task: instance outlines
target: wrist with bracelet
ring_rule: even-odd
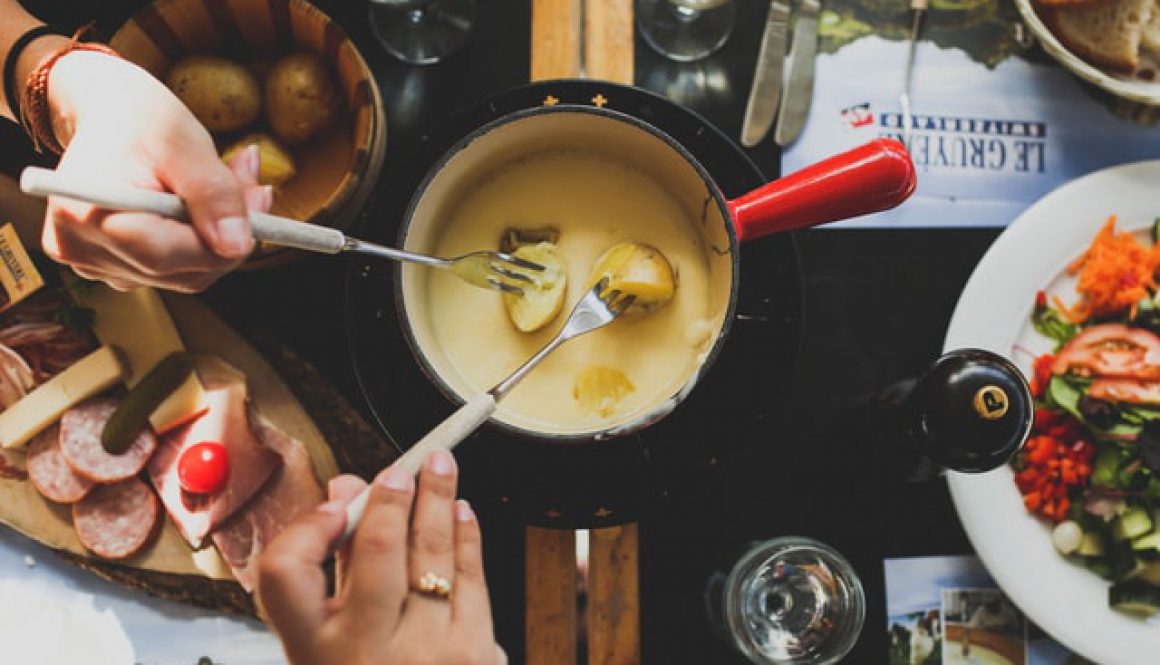
[[[52,114],[48,101],[48,83],[52,67],[64,56],[75,51],[90,51],[120,57],[113,49],[103,44],[80,41],[89,28],[82,28],[72,34],[69,42],[41,58],[25,79],[20,90],[16,90],[16,68],[17,62],[24,50],[37,39],[50,35],[71,36],[59,28],[43,25],[28,30],[14,42],[5,59],[3,67],[3,86],[5,97],[14,116],[29,136],[38,152],[46,150],[59,154],[64,150],[54,132]]]

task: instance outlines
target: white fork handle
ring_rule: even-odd
[[[417,474],[430,453],[439,448],[451,450],[480,426],[493,414],[497,407],[496,398],[490,393],[483,393],[472,398],[399,457],[391,466],[399,468],[412,475]],[[371,489],[369,485],[346,507],[347,523],[339,544],[346,541],[354,531],[363,517]]]
[[[185,204],[178,196],[169,193],[104,183],[37,167],[28,167],[21,173],[20,188],[27,194],[40,197],[59,196],[90,203],[109,210],[146,212],[181,221],[190,221]],[[277,245],[334,255],[343,250],[346,244],[346,236],[338,230],[252,210],[249,214],[253,237],[257,240]]]

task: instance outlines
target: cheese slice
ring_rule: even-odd
[[[13,448],[23,445],[38,433],[59,419],[66,410],[118,383],[125,376],[125,367],[117,351],[110,347],[103,346],[75,363],[32,391],[0,413],[0,447]]]
[[[159,294],[152,288],[140,288],[126,292],[117,291],[102,284],[95,284],[83,297],[83,303],[95,310],[93,330],[101,344],[117,346],[125,355],[130,368],[125,383],[131,389],[162,360],[171,353],[186,350],[175,325]],[[196,375],[192,375],[151,414],[150,421],[155,431],[162,433],[186,421],[201,409],[205,395],[203,388]]]

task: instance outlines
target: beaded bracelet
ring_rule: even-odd
[[[64,151],[54,132],[51,110],[48,103],[48,82],[52,67],[65,55],[74,51],[92,51],[120,57],[116,51],[104,44],[79,42],[79,36],[74,36],[72,41],[42,60],[27,77],[21,96],[21,123],[37,151],[42,152],[47,149],[59,155]]]
[[[15,40],[5,58],[2,71],[4,98],[16,119],[20,118],[19,102],[15,93],[15,72],[18,59],[27,46],[40,37],[50,35],[69,36],[59,29],[48,25],[39,25],[28,30]]]

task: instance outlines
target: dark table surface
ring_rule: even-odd
[[[744,662],[713,635],[704,613],[703,591],[708,577],[749,541],[790,534],[812,536],[832,544],[852,561],[867,591],[866,628],[846,663],[884,662],[887,652],[883,560],[889,557],[961,554],[971,551],[942,481],[909,485],[888,476],[876,453],[885,442],[842,425],[853,401],[901,378],[918,375],[940,353],[946,326],[962,286],[999,230],[818,230],[795,233],[802,271],[803,299],[801,342],[792,376],[763,376],[760,372],[735,377],[742,387],[762,381],[785,381],[788,400],[775,406],[735,452],[663,502],[646,510],[640,520],[641,650],[646,663],[711,663]],[[465,51],[433,68],[408,67],[392,59],[369,36],[361,2],[317,2],[347,30],[375,72],[387,107],[389,138],[385,171],[360,223],[366,228],[410,194],[391,186],[413,167],[408,158],[448,113],[529,81],[530,1],[481,0],[475,31]],[[270,330],[318,368],[356,407],[365,408],[345,345],[344,285],[347,267],[341,260],[308,257],[288,266],[228,276],[204,295],[206,300],[240,330]],[[637,38],[636,83],[694,109],[732,138],[738,135],[760,34],[763,1],[738,0],[738,21],[732,38],[718,54],[700,62],[680,65],[661,59]],[[524,527],[502,515],[483,512],[487,565],[499,640],[515,662],[522,662],[524,626]],[[74,24],[94,19],[109,35],[140,1],[120,0],[102,3],[29,2],[47,20]],[[770,140],[746,152],[769,179],[778,175],[778,153]],[[6,169],[22,162],[13,131],[2,134]]]

